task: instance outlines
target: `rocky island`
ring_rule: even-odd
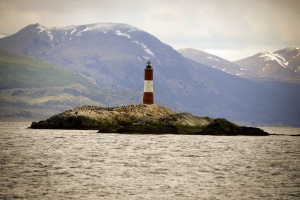
[[[239,126],[226,120],[221,118],[215,119],[207,117],[200,117],[187,113],[176,113],[171,110],[164,107],[152,104],[143,104],[141,105],[135,105],[112,107],[114,108],[106,107],[91,106],[85,105],[71,109],[53,116],[46,120],[32,123],[30,128],[37,129],[83,129],[98,130],[99,133],[123,133],[146,134],[183,134],[206,135],[242,135],[265,136],[270,135],[259,128]]]

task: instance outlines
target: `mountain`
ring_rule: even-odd
[[[166,66],[166,61],[168,66],[177,64],[167,52],[172,48],[166,45],[156,45],[161,42],[153,36],[137,28],[124,24],[101,24],[94,24],[75,26],[71,26],[60,28],[46,28],[38,24],[29,25],[21,30],[19,32],[0,41],[0,48],[5,50],[33,56],[42,60],[50,62],[76,71],[91,77],[105,85],[114,86],[129,86],[128,78],[126,74],[130,74],[133,79],[142,80],[140,74],[146,62],[150,59],[155,66]],[[155,56],[152,51],[159,53]]]
[[[186,58],[172,47],[163,43],[152,35],[138,28],[125,24],[98,23],[93,24],[55,28],[47,28],[38,24],[29,25],[13,35],[0,39],[0,49],[28,55],[50,63],[55,64],[74,71],[92,79],[102,88],[111,88],[107,90],[112,101],[104,101],[100,98],[94,100],[108,106],[114,106],[116,101],[127,105],[132,97],[134,103],[139,104],[142,98],[141,94],[143,85],[145,63],[150,59],[154,70],[154,92],[155,104],[170,108],[177,112],[188,112],[200,116],[208,116],[214,118],[222,117],[232,121],[247,124],[251,123],[262,124],[278,124],[299,125],[300,113],[298,107],[300,100],[300,87],[291,83],[283,85],[277,82],[269,82],[265,84],[261,82],[254,82],[222,71]],[[283,88],[290,93],[287,99],[283,99],[282,94],[277,88]]]
[[[255,55],[233,62],[248,70],[261,76],[275,79],[289,81],[300,82],[300,48],[293,47],[289,47],[284,49],[273,52],[274,53],[268,52],[262,52]]]
[[[116,91],[106,88],[97,85],[92,79],[64,68],[40,61],[33,57],[22,55],[0,50],[0,108],[1,114],[0,118],[12,118],[21,117],[38,118],[44,118],[66,109],[84,104],[96,105],[100,105],[104,106],[108,104],[113,104],[117,105],[121,102],[117,100],[123,98],[123,101],[129,103],[131,98],[134,98],[136,95],[129,91],[121,93],[121,91]]]
[[[257,75],[247,70],[242,68],[238,65],[234,63],[217,56],[208,53],[203,51],[191,48],[187,48],[185,49],[178,49],[178,53],[179,52],[184,56],[193,60],[199,63],[201,63],[223,71],[234,75],[245,77],[254,77]]]

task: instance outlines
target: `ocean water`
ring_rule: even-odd
[[[300,137],[282,136],[253,137],[249,136],[213,136],[155,135],[101,134],[96,131],[68,130],[38,130],[26,129],[31,123],[0,123],[0,199],[121,199],[279,199],[300,199]],[[280,134],[291,133],[300,134],[300,129],[294,128],[279,128]]]

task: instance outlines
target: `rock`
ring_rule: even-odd
[[[300,135],[300,134],[297,134],[293,135],[289,135],[292,136],[299,137]]]
[[[167,124],[160,124],[162,123],[155,124],[151,124],[144,123],[140,124],[136,124],[128,126],[123,126],[119,127],[116,131],[118,133],[126,133],[143,134],[179,134],[179,130],[178,129],[175,125]]]
[[[112,107],[114,108],[107,107],[89,106],[85,105],[83,106],[77,107],[58,114],[53,116],[48,119],[37,122],[32,122],[31,128],[40,129],[92,129],[99,130],[99,128],[108,132],[114,132],[118,127],[122,126],[126,126],[143,121],[151,121],[153,122],[161,120],[170,116],[176,114],[176,113],[166,108],[160,106],[154,105],[135,105]]]
[[[156,105],[138,105],[120,106],[112,108],[107,107],[89,106],[83,106],[74,108],[53,116],[46,120],[32,123],[30,128],[39,129],[86,129],[99,130],[98,133],[112,133],[157,134],[187,134],[210,135],[269,135],[259,128],[243,127],[239,126],[224,119],[214,119],[207,117],[200,117],[187,113],[176,113],[164,107]]]
[[[253,127],[249,127],[239,126],[235,124],[230,122],[227,120],[222,118],[218,118],[213,121],[205,128],[201,131],[195,134],[204,135],[222,135],[231,136],[238,135],[257,136],[265,136],[269,135],[269,134],[258,128]]]
[[[214,119],[207,117],[201,117],[195,116],[189,113],[176,113],[174,114],[169,116],[164,119],[161,120],[165,122],[165,123],[169,123],[174,125],[185,126],[195,126],[202,127],[206,126],[211,123]]]

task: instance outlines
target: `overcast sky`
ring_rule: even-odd
[[[176,49],[190,47],[205,51],[222,57],[231,61],[247,57],[262,51],[275,51],[290,46],[300,47],[300,0],[0,0],[0,32],[5,33],[13,33],[30,24],[37,23],[47,27],[56,27],[104,22],[125,23],[137,27],[146,31],[155,36],[163,42],[168,44]]]

